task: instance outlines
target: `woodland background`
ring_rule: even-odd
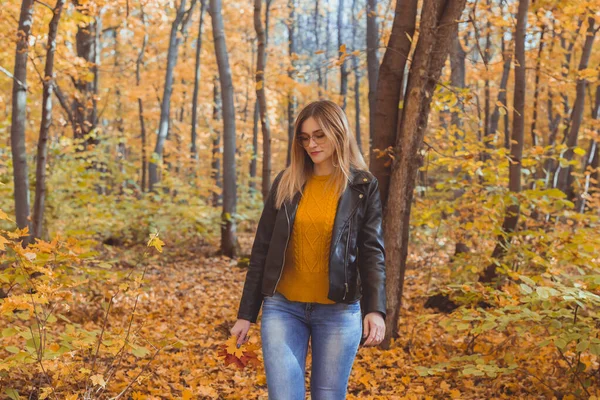
[[[247,266],[254,230],[273,176],[287,165],[293,121],[300,107],[318,98],[330,98],[344,107],[362,151],[379,182],[384,208],[388,304],[386,340],[379,348],[360,348],[350,380],[348,398],[414,399],[419,398],[597,398],[600,394],[600,305],[599,54],[600,2],[596,0],[178,0],[3,0],[0,13],[0,398],[149,398],[267,398],[258,326],[252,327],[250,344],[237,351],[229,338]]]

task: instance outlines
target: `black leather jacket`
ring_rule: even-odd
[[[350,303],[360,299],[363,314],[379,311],[385,319],[386,313],[385,269],[385,254],[382,227],[382,210],[377,179],[368,171],[351,168],[351,178],[347,188],[340,198],[333,226],[329,262],[329,287],[328,298],[336,302]],[[286,200],[278,211],[275,207],[275,197],[277,186],[283,174],[282,170],[274,180],[261,215],[253,245],[241,300],[237,317],[255,323],[265,296],[273,296],[282,273],[284,264],[284,257],[291,233],[300,197],[299,191],[291,202]]]

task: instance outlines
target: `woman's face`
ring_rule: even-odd
[[[332,163],[332,157],[334,150],[332,145],[318,123],[313,117],[308,117],[302,124],[297,139],[300,144],[308,154],[314,163],[315,164],[328,163]]]

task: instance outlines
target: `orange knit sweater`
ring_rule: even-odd
[[[286,251],[284,268],[277,288],[278,292],[291,301],[308,302],[331,304],[335,302],[327,298],[329,286],[329,255],[333,225],[337,208],[338,198],[332,187],[327,185],[331,175],[324,176],[312,176],[306,183],[303,195],[299,203],[289,243]]]

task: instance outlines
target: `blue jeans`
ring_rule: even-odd
[[[362,318],[359,301],[349,304],[340,303],[332,304],[306,303],[289,301],[277,291],[273,297],[265,297],[261,320],[261,334],[263,354],[269,396],[269,400],[305,400],[305,368],[309,337],[311,341],[312,357],[312,369],[310,387],[312,400],[338,400],[345,399],[349,377],[362,335]]]

